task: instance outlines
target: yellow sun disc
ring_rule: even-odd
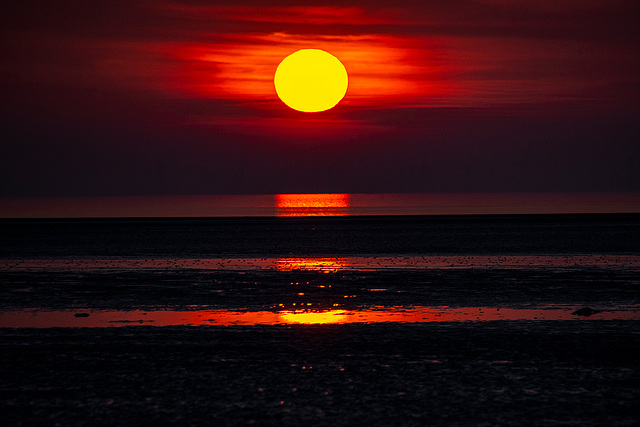
[[[286,57],[279,65],[276,70],[274,80],[275,89],[278,96],[286,105],[293,109],[304,112],[318,112],[327,110],[333,107],[345,96],[348,85],[348,76],[344,65],[334,56],[322,50],[316,49],[304,49],[295,52]]]

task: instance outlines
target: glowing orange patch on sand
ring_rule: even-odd
[[[306,216],[347,216],[350,203],[348,194],[277,194],[276,199],[277,215],[281,217]]]
[[[636,310],[614,310],[599,312],[589,317],[572,315],[574,308],[515,309],[488,307],[416,307],[408,309],[374,307],[369,309],[359,310],[342,310],[338,309],[325,311],[299,310],[293,311],[257,311],[203,310],[184,311],[164,310],[153,311],[131,310],[86,310],[77,312],[68,310],[54,311],[47,311],[36,309],[0,312],[0,327],[33,327],[37,328],[60,327],[111,327],[137,325],[167,326],[172,325],[208,325],[215,326],[250,325],[374,323],[395,322],[401,323],[444,322],[477,322],[503,320],[600,320],[640,320],[640,313]]]
[[[279,312],[279,318],[282,323],[291,324],[322,324],[341,323],[345,323],[348,313],[346,310],[312,311],[297,310],[295,311],[285,311]]]

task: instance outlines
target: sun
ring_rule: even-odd
[[[295,110],[311,113],[324,111],[332,108],[342,100],[346,93],[348,85],[348,77],[346,69],[339,59],[327,52],[317,49],[301,49],[284,58],[275,71],[274,81],[275,89],[278,96],[286,105]]]

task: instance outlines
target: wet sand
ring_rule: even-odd
[[[634,425],[638,420],[640,342],[637,321],[580,321],[443,323],[206,327],[161,327],[18,329],[0,329],[3,362],[0,366],[0,409],[5,425],[168,425],[378,425],[564,425],[597,426]]]
[[[555,267],[559,268],[586,267],[614,268],[619,267],[640,269],[640,256],[632,255],[603,255],[567,255],[561,256],[539,255],[518,255],[412,256],[372,256],[314,257],[208,258],[187,259],[183,258],[155,259],[124,258],[36,259],[10,259],[0,260],[0,271],[89,271],[112,270],[170,270],[181,269],[216,270],[271,270],[290,271],[294,270],[327,272],[346,271],[375,271],[400,269],[405,270],[437,268],[496,268],[505,269],[539,267]]]
[[[636,404],[640,396],[640,322],[638,318],[637,268],[632,265],[546,265],[540,262],[521,265],[373,269],[349,267],[327,269],[326,260],[308,259],[302,265],[297,257],[268,268],[189,268],[153,265],[148,268],[72,264],[62,268],[5,267],[0,326],[0,410],[7,425],[305,425],[524,425],[627,426],[639,421]],[[586,304],[602,311],[591,316],[577,316],[570,313]],[[24,315],[38,324],[16,324],[11,328],[9,313]],[[334,324],[309,320],[316,313],[328,313]]]
[[[640,293],[640,224],[637,215],[628,216],[593,216],[434,218],[273,219],[72,221],[6,222],[0,229],[3,239],[0,254],[0,411],[6,425],[417,425],[531,425],[622,426],[638,424],[640,388]],[[599,312],[588,317],[571,314],[587,305]]]
[[[224,268],[203,265],[207,260],[114,260],[112,264],[102,260],[72,260],[66,265],[63,260],[27,260],[17,265],[6,263],[0,272],[3,285],[0,289],[0,311],[28,309],[73,310],[179,310],[277,311],[306,309],[318,311],[335,310],[363,310],[374,307],[485,307],[523,309],[543,309],[566,305],[568,312],[587,305],[604,312],[625,309],[637,310],[640,305],[638,290],[639,268],[631,261],[626,266],[624,257],[580,257],[589,261],[584,264],[575,263],[576,257],[567,262],[564,257],[554,261],[538,257],[493,257],[520,261],[513,264],[487,263],[486,257],[470,266],[470,257],[445,257],[446,265],[439,259],[435,266],[402,268],[396,264],[416,263],[423,258],[393,257],[393,263],[376,261],[381,267],[374,268],[367,266],[375,257],[359,258],[365,265],[358,266],[352,258],[336,258],[330,263],[324,258],[278,258],[265,261],[271,268],[231,259]],[[452,258],[458,258],[458,263],[451,267]]]

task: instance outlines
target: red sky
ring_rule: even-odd
[[[2,34],[0,41],[0,196],[68,196],[261,193],[456,192],[640,191],[640,50],[640,3],[632,1],[350,1],[337,6],[321,2],[96,1],[55,1],[5,2],[0,7]],[[272,81],[276,66],[286,55],[304,47],[328,50],[343,62],[350,76],[348,94],[337,107],[325,113],[305,114],[288,109],[276,96]]]

